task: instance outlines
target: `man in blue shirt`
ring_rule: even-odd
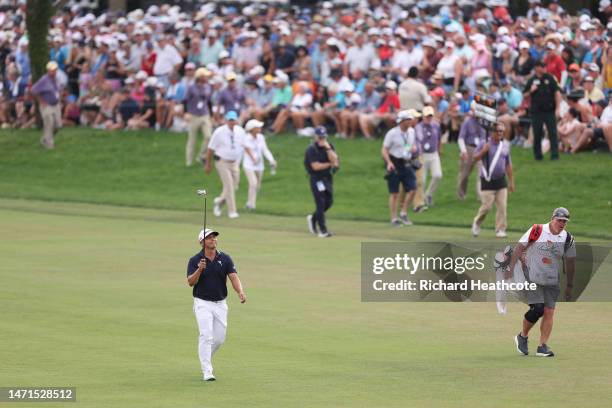
[[[189,286],[193,288],[194,310],[199,330],[199,343],[198,350],[204,381],[215,381],[212,363],[212,356],[218,350],[225,340],[227,324],[227,278],[229,278],[233,288],[238,295],[241,303],[246,303],[246,296],[244,292],[234,264],[229,255],[217,250],[217,239],[219,232],[209,229],[200,231],[198,238],[202,250],[195,255],[189,260],[187,268],[187,279]]]

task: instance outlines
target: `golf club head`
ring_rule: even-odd
[[[199,189],[198,188],[197,193],[199,196],[203,196],[206,197],[207,195],[207,191],[204,189]]]

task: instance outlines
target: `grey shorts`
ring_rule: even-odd
[[[545,307],[549,308],[554,309],[560,292],[560,286],[549,286],[537,285],[536,290],[532,291],[525,291],[526,300],[528,304],[544,303]]]

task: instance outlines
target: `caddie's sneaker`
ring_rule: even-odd
[[[413,222],[408,218],[407,214],[403,213],[400,213],[400,220],[403,225],[407,225],[408,226],[413,225]]]
[[[551,351],[545,343],[537,348],[536,356],[543,357],[554,357],[554,353]]]
[[[329,232],[319,232],[318,237],[321,238],[327,238],[332,237],[332,234]]]
[[[229,213],[228,216],[230,219],[234,219],[239,217],[239,213],[235,212],[231,212],[233,213]]]
[[[306,216],[307,220],[307,223],[309,231],[313,234],[317,234],[317,228],[314,222],[313,216],[314,215],[310,214]]]
[[[507,236],[506,232],[504,231],[506,230],[501,230],[496,232],[496,237],[499,238],[506,238]]]
[[[391,220],[391,226],[396,227],[400,227],[402,226],[402,222],[397,218],[395,218]]]
[[[222,215],[221,205],[221,201],[219,198],[215,198],[214,200],[214,204],[213,211],[214,216],[219,217]]]
[[[474,222],[472,225],[471,230],[473,236],[476,237],[479,235],[480,231],[480,226]]]
[[[209,381],[215,381],[216,379],[212,373],[208,374],[204,374],[203,379],[208,382]]]
[[[515,342],[517,350],[520,354],[524,355],[528,355],[528,337],[524,337],[519,333],[515,338]]]

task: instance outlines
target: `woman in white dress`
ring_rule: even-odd
[[[260,189],[264,170],[264,158],[267,159],[273,169],[276,168],[276,162],[266,143],[265,136],[261,133],[264,123],[255,119],[251,119],[246,123],[245,128],[247,136],[244,140],[245,153],[242,161],[243,169],[248,181],[248,196],[246,208],[249,212],[255,210],[257,194]]]

